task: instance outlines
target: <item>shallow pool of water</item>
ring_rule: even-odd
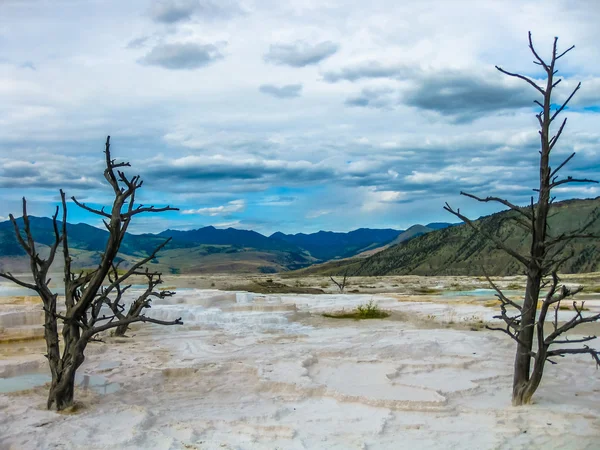
[[[474,297],[495,297],[496,291],[492,289],[472,289],[474,290],[452,291],[443,291],[442,296],[451,297],[459,297],[463,296]],[[519,298],[524,295],[523,291],[511,290],[503,290],[502,292],[506,295],[510,297],[514,297]]]
[[[0,378],[0,393],[7,393],[16,392],[42,386],[51,381],[51,375],[44,373],[27,373],[6,378]],[[75,385],[84,390],[90,389],[99,394],[104,395],[116,392],[120,389],[120,385],[114,382],[110,382],[105,378],[99,375],[81,374],[77,374],[75,380]]]

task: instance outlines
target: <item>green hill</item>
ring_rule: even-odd
[[[405,275],[483,275],[484,271],[492,275],[510,275],[522,273],[523,269],[517,262],[468,226],[463,224],[431,232],[391,247],[367,258],[331,262],[307,268],[296,273],[300,274],[341,275],[347,270],[349,274],[358,276]],[[556,203],[551,210],[551,216],[549,220],[551,237],[575,230],[594,216],[600,215],[600,198],[585,200],[572,200]],[[512,211],[506,211],[481,218],[476,222],[486,231],[497,236],[508,245],[524,254],[528,253],[531,240],[526,231],[511,218],[517,214]],[[600,240],[574,240],[563,249],[561,255],[573,255],[561,268],[561,272],[566,273],[591,272],[600,270]],[[591,233],[600,234],[600,219],[587,230]]]

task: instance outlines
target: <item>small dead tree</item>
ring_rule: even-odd
[[[551,136],[551,127],[559,114],[563,111],[580,87],[580,82],[562,104],[553,111],[552,93],[562,79],[555,80],[557,61],[572,50],[573,46],[562,52],[557,51],[557,38],[554,39],[551,59],[549,63],[540,57],[535,49],[529,32],[529,47],[535,59],[534,63],[542,67],[546,75],[545,86],[540,86],[531,78],[496,67],[503,74],[523,80],[532,86],[541,96],[541,100],[533,101],[542,109],[537,115],[541,144],[539,170],[539,188],[534,190],[538,193],[537,203],[532,196],[529,207],[520,207],[504,199],[496,197],[482,197],[462,192],[461,194],[481,202],[498,202],[513,211],[513,219],[528,231],[531,241],[529,255],[524,255],[506,245],[503,241],[483,229],[446,203],[445,209],[456,216],[524,266],[527,279],[524,301],[522,305],[509,298],[486,276],[500,301],[501,314],[497,317],[504,321],[506,328],[491,327],[509,335],[517,344],[514,368],[512,400],[514,406],[529,403],[541,381],[546,361],[553,363],[555,358],[571,354],[588,354],[600,365],[599,352],[584,344],[596,338],[592,336],[570,340],[564,335],[580,324],[599,321],[600,314],[585,315],[583,303],[572,302],[576,315],[564,323],[558,321],[558,312],[562,301],[580,292],[582,288],[569,288],[561,284],[557,273],[560,267],[571,255],[564,255],[565,246],[575,239],[600,238],[587,231],[599,216],[594,213],[587,223],[572,232],[553,235],[548,224],[549,213],[554,199],[550,192],[556,187],[574,183],[597,183],[595,180],[571,177],[559,178],[558,173],[576,154],[571,154],[554,169],[550,165],[550,155],[564,130],[567,120],[563,120],[555,134]],[[537,308],[541,289],[547,289],[547,293],[543,296],[539,313]],[[548,321],[549,308],[554,308],[554,319]],[[578,348],[561,346],[575,343],[583,344]],[[552,330],[549,334],[544,327],[550,321]]]
[[[158,285],[163,283],[161,272],[150,272],[148,268],[142,272],[135,272],[131,275],[146,276],[148,284],[146,290],[136,299],[132,301],[126,314],[124,314],[125,306],[121,301],[124,293],[132,286],[130,285],[120,288],[117,265],[113,265],[112,270],[108,275],[111,286],[116,280],[115,288],[116,294],[111,301],[109,289],[103,288],[101,294],[105,299],[105,303],[110,309],[117,319],[124,322],[115,328],[114,336],[123,337],[129,328],[129,319],[140,315],[144,309],[151,307],[152,296],[160,299],[173,296],[176,292],[168,290],[155,290]]]
[[[136,193],[143,183],[139,176],[129,178],[119,169],[131,164],[110,159],[110,136],[106,139],[105,150],[106,167],[104,176],[113,190],[114,199],[110,212],[94,209],[72,198],[76,205],[94,214],[101,216],[109,234],[107,242],[99,264],[94,270],[76,273],[72,267],[67,231],[67,205],[65,193],[60,189],[62,208],[62,224],[58,222],[59,209],[58,205],[52,219],[54,238],[46,260],[40,256],[31,232],[26,199],[23,197],[23,231],[19,226],[13,215],[9,215],[18,241],[29,257],[33,282],[22,280],[9,273],[0,273],[0,277],[37,292],[43,302],[45,339],[49,366],[52,378],[47,403],[48,410],[55,406],[59,411],[73,405],[75,374],[85,359],[84,352],[89,342],[97,340],[96,336],[100,333],[113,328],[125,327],[134,322],[147,322],[164,325],[182,324],[181,319],[170,321],[157,320],[141,314],[134,308],[135,314],[115,314],[115,310],[119,311],[124,290],[119,287],[130,277],[140,272],[143,266],[153,259],[169,240],[162,243],[148,256],[133,265],[120,276],[114,262],[131,220],[139,214],[178,210],[169,206],[162,208],[135,206]],[[64,305],[58,306],[58,295],[50,289],[49,272],[61,244],[64,263]],[[149,279],[149,286],[155,287],[160,275],[144,272]],[[146,299],[141,300],[142,308],[151,292],[145,291]],[[62,329],[59,333],[59,320],[62,324]],[[108,286],[103,286],[108,277]]]
[[[347,283],[348,270],[347,269],[344,273],[342,282],[341,283],[337,281],[332,277],[334,276],[330,276],[331,281],[338,287],[340,293],[343,293]]]

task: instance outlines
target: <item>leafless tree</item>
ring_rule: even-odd
[[[342,282],[341,283],[337,281],[332,277],[334,276],[330,276],[331,281],[337,286],[341,294],[342,293],[343,293],[347,283],[348,270],[347,269],[344,273]]]
[[[116,281],[115,287],[116,295],[111,299],[109,290],[103,288],[101,294],[105,299],[105,304],[107,304],[114,315],[123,323],[116,327],[114,334],[117,336],[124,336],[129,327],[128,319],[139,316],[145,308],[149,308],[153,296],[160,299],[173,296],[176,292],[168,290],[155,290],[156,287],[163,282],[161,273],[157,272],[152,272],[147,268],[142,272],[135,272],[131,275],[137,275],[146,276],[148,284],[146,290],[130,304],[128,311],[124,314],[125,306],[121,301],[124,293],[132,286],[128,285],[122,288],[118,280],[118,270],[116,265],[113,265],[112,271],[108,275],[111,284]]]
[[[515,406],[529,403],[541,381],[546,361],[554,363],[556,358],[571,354],[588,354],[600,365],[599,352],[585,344],[597,337],[591,336],[569,340],[565,334],[580,324],[599,321],[600,314],[585,314],[583,303],[572,302],[575,313],[574,317],[562,324],[558,319],[558,311],[563,301],[581,291],[581,287],[571,288],[561,284],[557,273],[561,265],[573,255],[565,255],[565,245],[576,239],[600,238],[587,230],[599,218],[596,213],[582,226],[572,232],[554,235],[548,224],[549,213],[554,199],[550,192],[556,187],[574,183],[596,183],[597,181],[585,178],[559,177],[558,173],[575,156],[574,152],[553,169],[550,165],[550,156],[564,129],[568,119],[563,119],[555,134],[551,136],[551,127],[558,116],[566,107],[580,87],[580,82],[562,104],[556,109],[552,99],[553,91],[562,79],[555,79],[557,62],[575,47],[573,46],[559,53],[557,49],[558,37],[554,39],[550,63],[540,57],[533,45],[531,34],[529,32],[529,47],[535,59],[534,63],[542,68],[546,75],[545,86],[524,75],[509,72],[496,66],[501,73],[526,81],[541,95],[541,100],[534,101],[541,109],[537,116],[541,143],[539,169],[539,189],[535,189],[538,197],[535,203],[533,196],[528,207],[520,207],[504,199],[496,197],[482,197],[462,192],[461,194],[481,202],[497,202],[512,210],[514,220],[528,231],[531,239],[529,255],[523,255],[483,229],[446,203],[445,209],[458,217],[524,266],[527,280],[524,300],[522,304],[509,298],[487,277],[501,303],[501,313],[497,317],[504,321],[506,328],[495,328],[509,335],[517,344],[514,369],[512,401]],[[538,304],[541,289],[548,289],[542,300],[538,315]],[[554,320],[547,320],[550,308],[554,309]],[[546,332],[545,325],[548,321],[551,326],[552,332]],[[582,344],[575,347],[571,344]]]
[[[163,242],[149,256],[134,264],[120,275],[114,262],[131,220],[138,214],[177,210],[169,206],[162,208],[135,206],[136,193],[143,183],[139,176],[129,178],[119,169],[131,164],[111,159],[109,135],[105,147],[106,166],[104,176],[113,190],[114,199],[110,212],[95,209],[84,204],[72,197],[74,203],[85,210],[102,217],[109,234],[107,242],[99,264],[94,270],[77,272],[73,269],[67,234],[67,205],[65,192],[60,191],[62,207],[62,223],[58,222],[59,209],[58,205],[53,216],[53,227],[54,239],[45,260],[39,254],[31,231],[26,199],[23,198],[23,227],[22,231],[13,215],[9,215],[18,241],[29,257],[33,282],[26,281],[8,273],[0,273],[0,277],[37,292],[43,302],[45,338],[49,365],[52,378],[47,403],[48,410],[55,406],[59,411],[73,405],[75,374],[85,359],[84,352],[89,342],[96,340],[99,333],[115,328],[125,327],[134,322],[148,322],[164,325],[182,324],[181,319],[170,321],[157,320],[138,313],[125,315],[113,313],[119,308],[123,291],[119,286],[130,277],[138,273],[170,240]],[[64,305],[58,306],[58,294],[51,291],[48,274],[61,244],[64,263]],[[155,286],[159,276],[148,273],[149,286]],[[59,337],[59,320],[62,324],[62,343]],[[142,297],[151,295],[146,291]],[[108,286],[102,286],[108,279]]]

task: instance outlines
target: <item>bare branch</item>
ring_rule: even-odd
[[[550,177],[550,178],[554,178],[557,173],[577,154],[574,151],[570,156],[563,161],[558,167],[551,172]],[[567,119],[565,118],[558,133],[554,139],[557,139],[565,124]]]
[[[123,218],[129,218],[135,215],[146,212],[151,212],[153,213],[169,211],[179,211],[179,208],[172,207],[168,206],[160,208],[155,208],[154,206],[148,207],[143,207],[141,205],[136,208],[122,215]]]
[[[5,272],[7,273],[0,272],[0,277],[4,278],[17,284],[28,289],[38,292],[39,290],[37,286],[33,284],[27,283],[13,276],[10,272]]]
[[[516,73],[512,73],[505,70],[498,66],[495,66],[496,69],[505,74],[509,76],[518,78],[523,80],[530,84],[532,86],[539,92],[543,95],[545,95],[545,91],[531,79],[525,76]]]
[[[540,65],[549,73],[550,69],[543,59],[539,56],[534,47],[532,40],[532,36],[531,32],[528,32],[528,35],[529,47],[535,57]]]
[[[88,206],[84,203],[79,202],[73,195],[71,198],[74,203],[81,208],[86,210],[94,214],[102,216],[110,219],[111,215],[107,213],[103,210],[103,208],[100,210],[95,209]]]
[[[531,220],[532,216],[526,209],[513,204],[507,200],[497,197],[489,196],[485,198],[481,198],[472,194],[461,191],[460,194],[461,195],[474,199],[480,202],[497,202],[502,204],[508,207],[512,210],[524,215],[527,219]]]
[[[555,118],[566,106],[575,94],[580,88],[581,86],[581,82],[579,82],[575,89],[572,92],[565,102],[560,106],[550,118],[550,122],[552,122]]]
[[[577,179],[570,176],[565,179],[554,182],[549,185],[549,189],[552,189],[561,185],[569,183],[596,183],[597,185],[598,181],[597,180],[587,179]]]
[[[176,319],[172,321],[165,321],[151,318],[144,315],[139,315],[141,316],[132,317],[121,320],[116,321],[95,327],[84,332],[83,336],[90,337],[98,333],[123,325],[128,325],[137,322],[145,322],[157,324],[162,325],[184,325],[181,318]]]
[[[577,349],[568,348],[553,350],[547,352],[547,357],[560,356],[564,356],[568,354],[590,354],[595,361],[598,366],[600,366],[600,354],[597,350],[593,349],[586,345],[584,345],[583,348],[575,348]]]
[[[514,302],[507,297],[505,295],[493,282],[488,275],[484,272],[485,277],[497,294],[496,295],[499,299],[500,301],[513,307],[520,311],[522,311],[522,306]]]
[[[555,60],[557,60],[564,56],[566,54],[570,51],[574,49],[575,47],[575,45],[572,45],[572,46],[563,52],[559,55],[555,57]]]
[[[488,329],[492,331],[500,331],[506,334],[512,338],[514,340],[520,344],[524,346],[526,345],[523,341],[518,338],[517,335],[511,332],[510,331],[508,327],[506,329],[498,327],[492,327],[488,325],[485,325],[486,329]]]
[[[567,344],[580,343],[587,342],[592,340],[597,339],[597,336],[586,336],[588,337],[572,339],[559,340],[555,340],[551,343],[554,345],[561,344]]]
[[[118,278],[109,285],[106,289],[109,292],[113,290],[116,285],[120,284],[132,275],[141,267],[156,257],[157,253],[163,248],[170,242],[172,238],[168,238],[162,243],[157,247],[156,247],[150,255],[131,266],[129,270],[123,275]]]
[[[527,266],[530,261],[525,257],[521,255],[509,247],[505,244],[498,238],[484,231],[481,227],[477,227],[472,221],[465,216],[461,214],[458,210],[453,210],[447,202],[444,207],[444,209],[461,219],[464,222],[468,224],[471,228],[480,233],[489,240],[495,243],[497,247],[503,250],[508,254],[523,264]]]

